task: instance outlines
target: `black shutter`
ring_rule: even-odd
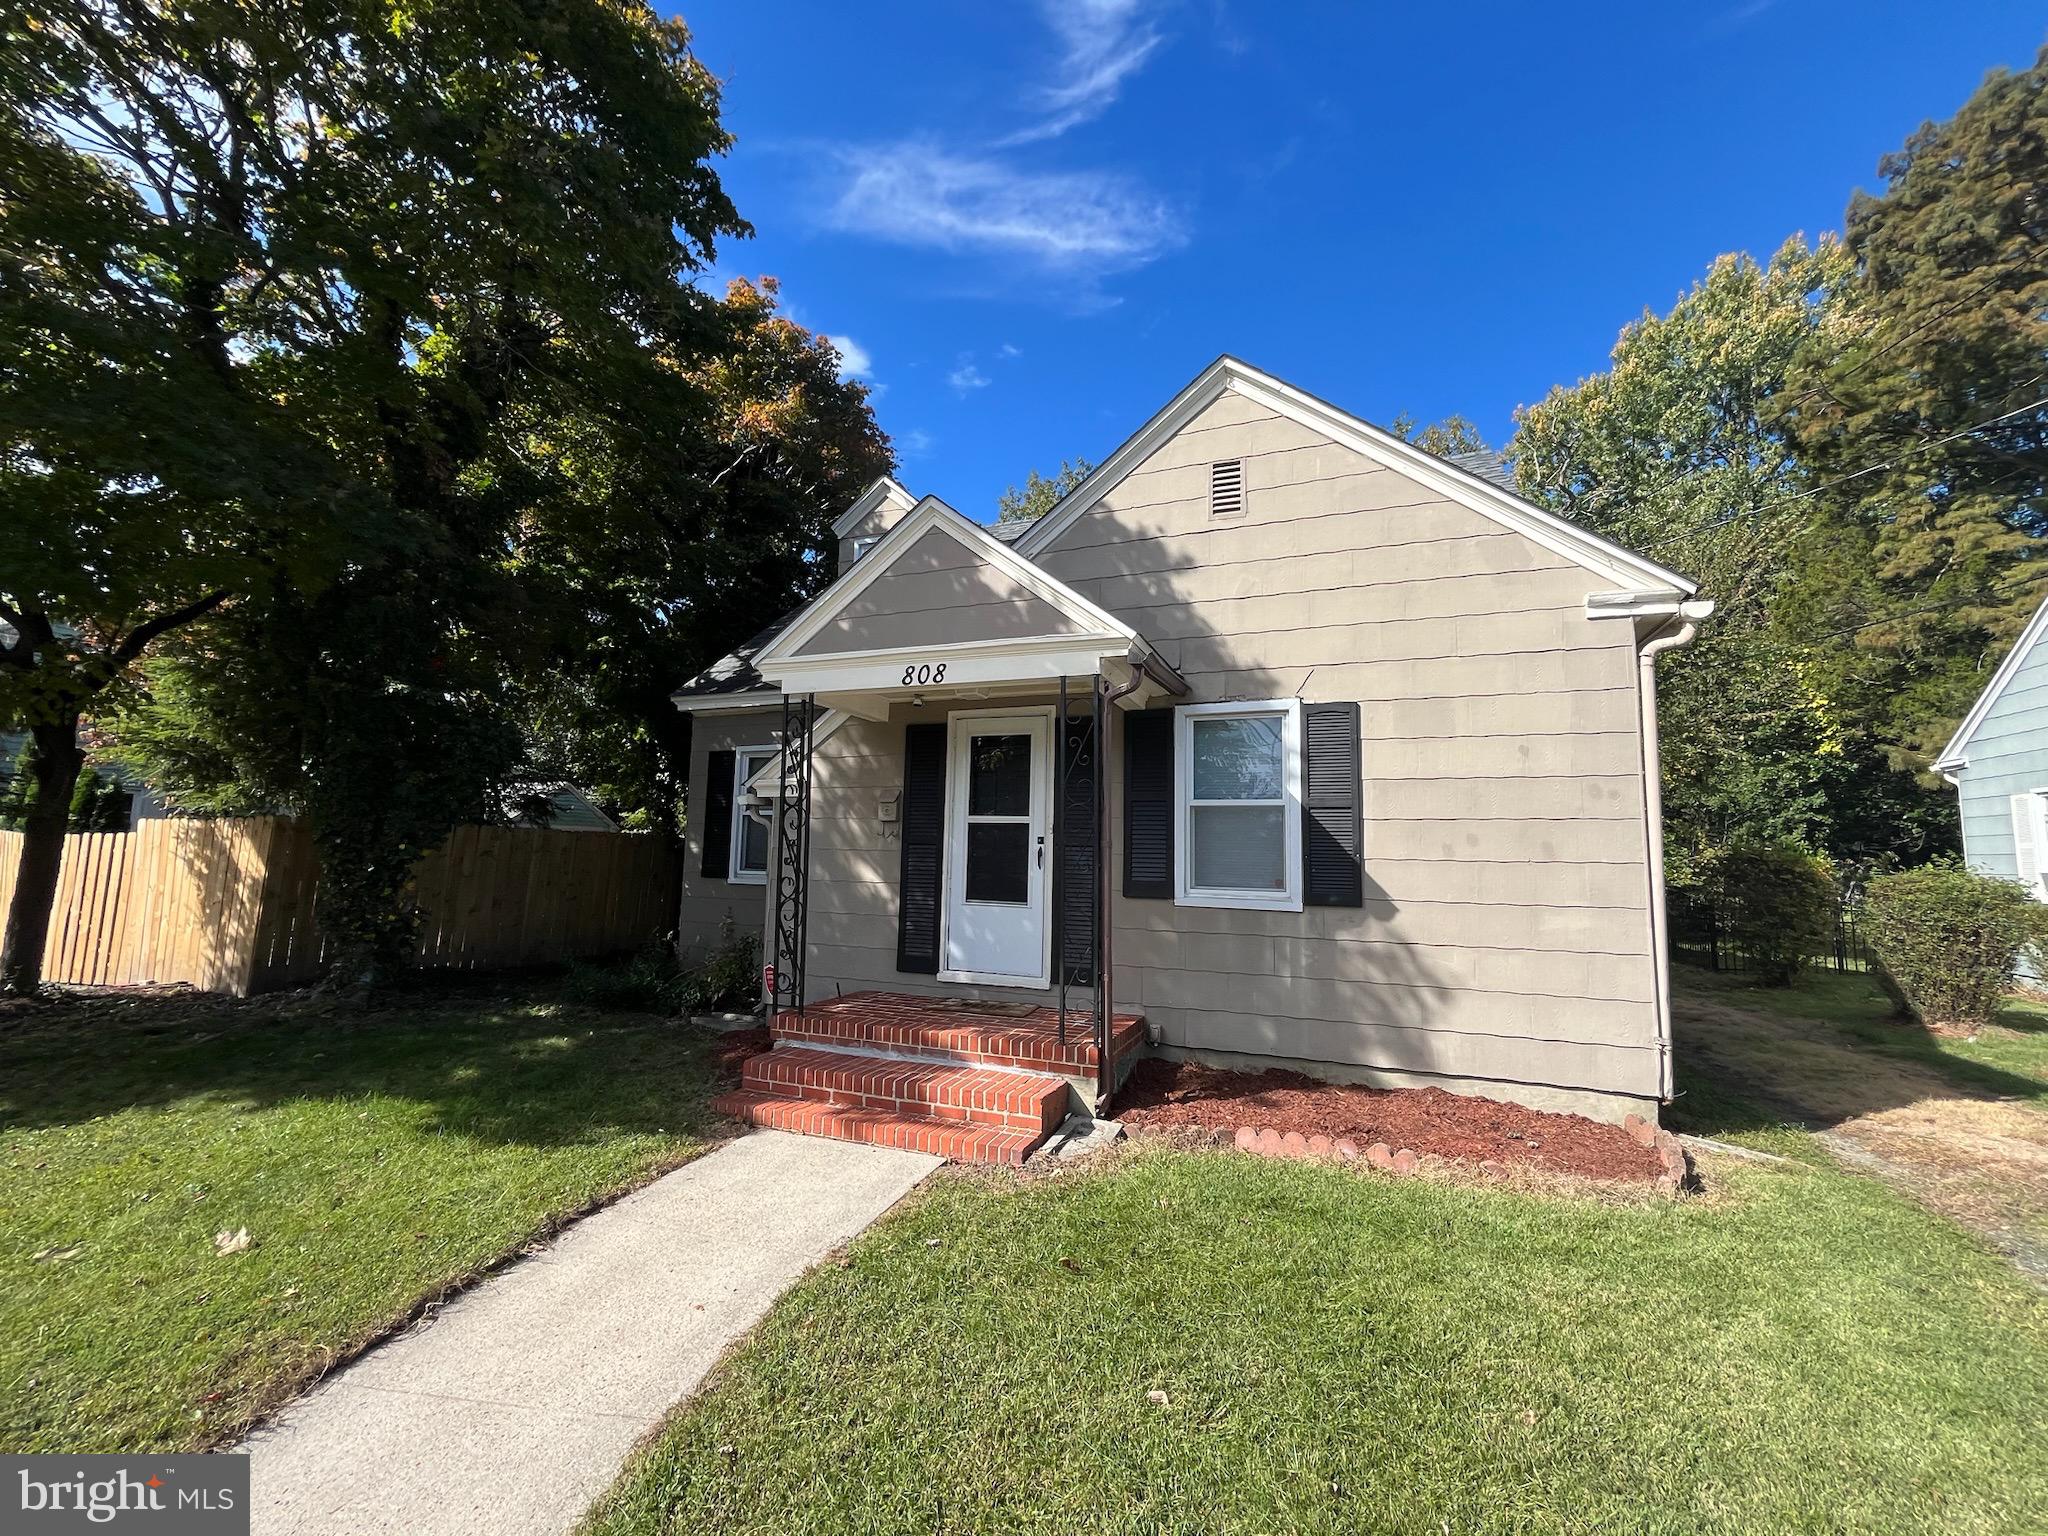
[[[1363,907],[1364,901],[1361,729],[1360,706],[1356,703],[1304,704],[1305,770],[1302,839],[1304,903],[1309,906]]]
[[[1060,808],[1059,836],[1064,848],[1055,869],[1055,906],[1061,925],[1061,965],[1068,985],[1093,985],[1096,959],[1095,902],[1097,832],[1094,787],[1094,727],[1092,717],[1073,717],[1064,722],[1060,746],[1062,769],[1066,780]]]
[[[1124,895],[1131,898],[1172,899],[1174,890],[1174,715],[1172,709],[1137,711],[1124,716],[1125,862]]]
[[[943,721],[906,725],[902,801],[900,810],[901,850],[897,968],[900,972],[934,974],[938,971],[947,735]]]
[[[729,750],[719,750],[708,753],[708,778],[704,809],[701,873],[706,878],[725,879],[729,876],[731,828],[736,752]]]

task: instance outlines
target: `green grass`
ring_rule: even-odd
[[[429,1299],[576,1211],[701,1151],[713,1062],[700,1034],[672,1023],[444,990],[361,1016],[280,1018],[272,1008],[193,1001],[37,1011],[0,1028],[0,1450],[23,1451],[189,1448],[216,1442]],[[215,1233],[248,1228],[251,1248],[217,1255]]]
[[[1871,1182],[1827,1171],[1718,1165],[1711,1199],[1622,1205],[1384,1178],[1228,1154],[1145,1149],[1096,1174],[1028,1182],[950,1177],[786,1297],[698,1403],[676,1417],[591,1517],[593,1536],[669,1532],[1233,1532],[2005,1532],[2031,1527],[2048,1507],[2048,1302],[1975,1243]]]
[[[1878,983],[1867,974],[1813,970],[1788,989],[1751,986],[1746,978],[1680,966],[1675,973],[1680,989],[1784,1017],[1823,1021],[1836,1025],[1845,1038],[1873,1051],[1954,1073],[1960,1086],[1974,1086],[1973,1067],[2036,1079],[2041,1097],[2048,1101],[2048,1005],[2016,998],[2008,1002],[1996,1021],[1972,1039],[1933,1034],[1899,1014]]]

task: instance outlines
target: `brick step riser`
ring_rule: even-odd
[[[807,1100],[757,1103],[749,1093],[722,1095],[711,1102],[714,1110],[758,1127],[928,1153],[965,1163],[1021,1164],[1043,1135],[988,1127],[951,1125],[925,1118],[901,1117],[847,1118],[834,1113],[834,1107]]]
[[[749,1090],[780,1097],[797,1098],[908,1118],[924,1117],[952,1123],[1048,1133],[1062,1120],[1066,1085],[1062,1084],[1059,1098],[1043,1109],[1010,1110],[933,1100],[913,1093],[905,1096],[843,1088],[802,1077],[758,1071],[750,1065],[744,1074],[744,1084]]]
[[[905,1058],[970,1065],[997,1066],[1076,1079],[1093,1078],[1098,1054],[1090,1042],[1062,1050],[1056,1046],[1043,1049],[992,1049],[974,1042],[974,1031],[957,1027],[916,1027],[864,1028],[856,1021],[836,1027],[830,1017],[813,1015],[798,1025],[779,1016],[770,1022],[770,1035],[775,1041],[795,1046],[831,1047],[853,1052],[880,1051]],[[1143,1047],[1142,1024],[1120,1026],[1116,1055],[1127,1058]]]

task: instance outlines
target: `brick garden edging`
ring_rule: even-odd
[[[1218,1147],[1230,1146],[1256,1156],[1308,1161],[1362,1162],[1379,1171],[1405,1175],[1418,1171],[1422,1156],[1409,1147],[1394,1148],[1385,1142],[1374,1142],[1362,1148],[1352,1139],[1284,1132],[1268,1126],[1220,1126],[1126,1127],[1133,1136],[1183,1137]],[[1629,1114],[1621,1126],[1638,1145],[1657,1151],[1661,1168],[1652,1185],[1657,1193],[1673,1199],[1693,1182],[1692,1168],[1684,1148],[1675,1134],[1653,1126],[1639,1115]],[[1478,1165],[1481,1171],[1492,1172],[1502,1164],[1489,1158]]]

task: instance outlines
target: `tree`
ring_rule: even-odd
[[[644,5],[593,0],[450,0],[409,8],[336,0],[273,5],[58,2],[13,29],[0,75],[0,275],[10,539],[53,551],[31,569],[38,608],[9,600],[11,711],[28,717],[58,768],[34,802],[39,828],[68,802],[77,753],[63,718],[126,679],[151,643],[169,636],[156,743],[181,719],[211,728],[182,751],[194,794],[242,795],[307,813],[324,861],[323,918],[345,980],[371,980],[397,957],[409,932],[398,898],[415,857],[468,812],[518,750],[502,726],[504,679],[548,636],[505,566],[526,512],[517,467],[559,426],[638,445],[656,430],[686,435],[707,407],[687,365],[717,333],[715,307],[682,281],[739,222],[708,160],[725,149],[716,84],[689,53],[687,31]],[[34,985],[32,945],[48,906],[33,890],[10,914],[6,985]],[[0,552],[9,593],[18,580],[13,542]],[[53,889],[55,857],[32,884]]]
[[[1454,414],[1427,426],[1420,426],[1410,414],[1403,412],[1395,417],[1390,429],[1397,436],[1442,458],[1468,453],[1490,451],[1477,426],[1460,414]]]
[[[1826,684],[1905,766],[1926,766],[2048,591],[2040,540],[2048,530],[2048,49],[2032,69],[2016,74],[1996,70],[1949,122],[1924,125],[1878,167],[1888,184],[1881,196],[1858,193],[1847,210],[1846,245],[1857,266],[1839,326],[1813,334],[1790,374],[1781,418],[1803,464],[1818,515],[1794,597],[1802,630],[1829,655]]]
[[[1847,865],[1919,856],[1953,838],[1951,806],[1889,770],[1829,690],[1821,656],[1783,621],[1783,597],[1815,516],[1795,446],[1780,428],[1776,407],[1796,361],[1810,346],[1838,344],[1857,324],[1843,313],[1853,259],[1835,240],[1811,247],[1794,238],[1762,266],[1746,256],[1722,256],[1667,315],[1646,314],[1623,330],[1608,370],[1520,412],[1512,449],[1519,484],[1531,498],[1694,577],[1719,608],[1696,640],[1660,667],[1666,823],[1674,879],[1684,880],[1704,853],[1742,839],[1826,849]],[[1889,812],[1875,821],[1858,809],[1876,804]]]
[[[575,667],[561,667],[551,655],[521,684],[521,712],[532,741],[547,743],[556,776],[592,786],[630,822],[680,839],[692,722],[670,700],[676,687],[830,581],[837,554],[831,519],[895,462],[860,381],[838,377],[839,359],[828,343],[779,314],[777,283],[732,281],[721,307],[721,339],[689,375],[709,403],[708,419],[693,437],[624,454],[603,452],[590,437],[565,437],[532,501],[515,553],[514,570],[533,590],[551,592],[559,614],[557,650],[577,656]]]
[[[1063,460],[1059,470],[1051,477],[1042,476],[1035,469],[1029,470],[1025,485],[1008,487],[998,499],[998,521],[1004,523],[1036,521],[1091,474],[1095,466],[1088,459],[1078,458]]]

